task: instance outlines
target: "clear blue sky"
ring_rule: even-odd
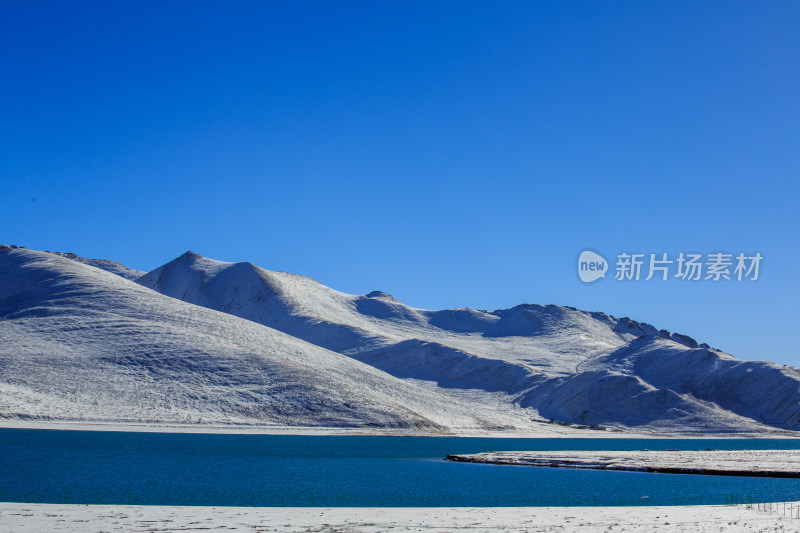
[[[799,2],[282,2],[47,2],[6,0],[0,4],[0,242],[116,260],[148,271],[191,249],[206,256],[308,275],[350,294],[382,289],[414,307],[498,309],[522,303],[557,303],[629,317],[693,336],[740,357],[800,365],[796,336],[798,313],[800,130],[800,12]],[[619,252],[759,252],[765,257],[759,282],[579,282],[575,262],[585,247],[613,256]]]

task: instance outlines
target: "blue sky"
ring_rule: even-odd
[[[800,170],[800,5],[796,2],[318,2],[3,2],[0,6],[0,96],[3,105],[0,133],[0,242],[116,260],[149,271],[189,249],[210,257],[308,275],[350,294],[381,289],[416,307],[498,309],[522,303],[555,303],[629,317],[688,334],[740,357],[800,365],[796,341],[800,219],[796,208]],[[760,252],[765,258],[757,282],[579,282],[576,272],[577,255],[587,247],[613,260],[618,252]]]

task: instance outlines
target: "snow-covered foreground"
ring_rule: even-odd
[[[800,531],[800,519],[741,506],[597,507],[545,508],[520,507],[506,508],[275,508],[72,505],[0,503],[0,532],[94,532],[197,531],[354,532],[375,533],[472,531],[513,533],[546,531],[609,532],[635,531],[640,532],[663,531],[698,532],[737,531]]]
[[[555,452],[535,451],[519,452],[513,451],[455,455],[448,455],[447,459],[459,462],[467,462],[546,467],[563,467],[585,469],[643,471],[671,473],[731,475],[782,477],[800,477],[800,450],[694,450],[690,451],[670,450],[641,450],[637,451],[567,451]]]

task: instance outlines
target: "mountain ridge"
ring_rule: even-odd
[[[767,362],[744,362],[685,336],[629,319],[564,306],[528,304],[492,311],[470,309],[428,310],[409,307],[381,290],[353,296],[330,288],[305,276],[266,270],[247,262],[229,263],[210,259],[189,251],[133,281],[117,273],[127,283],[181,304],[171,312],[192,313],[185,305],[219,314],[203,323],[208,327],[221,316],[236,320],[233,330],[248,322],[272,343],[287,343],[322,359],[340,357],[376,371],[395,388],[407,383],[438,422],[407,421],[409,426],[435,432],[450,431],[457,425],[447,422],[449,408],[458,413],[460,427],[503,427],[527,430],[550,419],[573,425],[681,433],[800,430],[800,374],[796,369]],[[108,302],[88,291],[71,304],[74,313],[89,312],[94,304],[105,310]],[[33,299],[0,292],[0,316],[15,302],[33,306]],[[128,286],[113,298],[152,300]],[[66,256],[50,254],[94,269],[106,266]],[[336,410],[338,423],[359,425],[357,415],[346,417]],[[270,351],[272,364],[285,363],[279,350]],[[89,284],[100,283],[96,275],[84,272]],[[0,256],[20,251],[0,246]],[[361,423],[368,426],[377,415],[371,412]],[[204,371],[197,374],[210,381],[214,374]],[[298,385],[298,401],[302,401],[304,385]],[[397,405],[409,403],[406,391]],[[142,354],[133,364],[145,365]],[[435,398],[436,408],[423,398]],[[81,351],[80,342],[68,348]],[[395,428],[404,425],[396,419]]]

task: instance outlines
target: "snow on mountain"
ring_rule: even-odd
[[[98,268],[49,253],[4,247],[0,252],[0,388],[0,418],[95,421],[250,424],[407,428],[435,432],[456,428],[487,428],[497,426],[494,413],[415,386],[353,359],[246,320],[170,298]]]
[[[718,406],[735,413],[741,413],[772,426],[796,429],[800,423],[800,388],[798,384],[800,372],[795,368],[762,361],[741,361],[727,354],[705,347],[689,349],[664,339],[649,337],[643,337],[606,356],[589,362],[585,368],[610,368],[627,375],[635,375],[657,388],[672,390],[681,395]]]
[[[116,262],[102,259],[90,259],[79,256],[73,253],[51,252],[47,252],[77,261],[81,263],[105,270],[129,280],[135,280],[147,273],[146,272],[135,270]]]
[[[530,431],[548,417],[565,423],[679,433],[800,430],[800,375],[796,369],[763,362],[744,362],[686,337],[625,318],[553,305],[523,305],[496,311],[465,309],[434,311],[409,307],[381,291],[349,296],[306,277],[261,269],[251,264],[215,261],[189,252],[143,276],[115,263],[0,246],[0,417],[88,420],[406,428],[427,432],[511,428]]]
[[[769,426],[795,430],[800,429],[800,373],[769,363],[744,363],[687,337],[632,320],[560,306],[520,305],[508,310],[486,311],[467,309],[432,311],[408,307],[384,292],[376,291],[363,295],[351,295],[335,291],[307,277],[261,269],[249,263],[224,263],[189,252],[140,278],[138,283],[175,298],[245,318],[348,356],[402,378],[461,400],[528,408],[540,416],[580,424],[639,427],[670,431],[724,431]],[[714,364],[695,364],[702,357],[713,360]]]
[[[623,318],[625,327],[620,327],[621,320],[604,315],[602,320],[586,312],[558,306],[521,305],[511,309],[491,312],[466,309],[431,311],[412,308],[379,291],[356,296],[333,290],[307,277],[265,270],[248,263],[224,263],[188,253],[140,278],[138,283],[167,295],[264,324],[333,350],[354,355],[387,344],[413,339],[450,346],[466,353],[488,359],[528,365],[555,373],[571,374],[576,366],[590,356],[608,353],[644,333],[634,328],[643,326]]]

